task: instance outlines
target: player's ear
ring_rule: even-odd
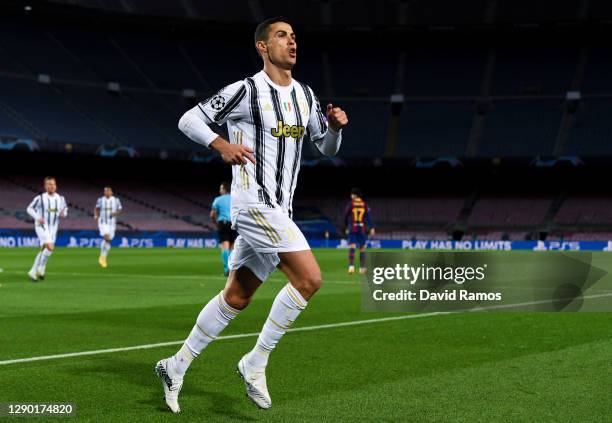
[[[256,43],[256,48],[260,54],[267,51],[267,45],[264,41],[260,40],[259,39]]]

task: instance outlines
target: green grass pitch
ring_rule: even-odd
[[[78,421],[270,421],[274,422],[327,421],[436,421],[597,422],[612,421],[612,313],[463,313],[287,333],[271,357],[267,375],[274,406],[268,411],[258,410],[246,399],[243,384],[234,371],[237,361],[256,341],[254,336],[214,342],[191,366],[180,399],[183,413],[173,417],[162,402],[162,387],[152,371],[157,360],[174,354],[179,345],[96,355],[0,365],[0,402],[75,403]],[[184,340],[203,304],[224,286],[217,250],[112,249],[107,270],[97,267],[97,249],[59,249],[49,261],[45,282],[29,283],[26,273],[36,252],[32,249],[0,250],[0,361],[12,359]],[[345,251],[316,250],[324,274],[324,285],[295,324],[295,328],[386,317],[390,314],[360,312],[359,276],[347,276]],[[259,332],[274,296],[285,281],[279,271],[259,290],[251,306],[239,315],[222,335]],[[601,253],[595,256],[596,264],[612,273],[612,256]]]

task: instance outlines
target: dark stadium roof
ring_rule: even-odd
[[[474,0],[470,1],[432,0],[309,0],[294,1],[286,0],[231,0],[227,1],[193,0],[174,1],[162,0],[53,0],[45,2],[22,0],[23,5],[65,4],[70,6],[122,13],[225,22],[237,22],[254,23],[271,16],[284,15],[304,27],[336,26],[365,27],[427,25],[431,26],[508,23],[527,24],[566,21],[601,20],[612,19],[612,4],[605,0],[585,0],[573,2],[561,2],[553,0]]]

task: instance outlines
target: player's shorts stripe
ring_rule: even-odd
[[[295,142],[294,158],[293,159],[292,171],[289,188],[290,195],[289,204],[292,208],[293,195],[294,191],[294,185],[299,163],[300,162],[302,142],[302,138],[298,138]],[[293,102],[295,106],[295,111],[296,121],[298,126],[302,126],[302,116],[295,89],[293,89],[291,94]],[[290,212],[290,217],[292,217],[292,209]]]
[[[252,120],[254,124],[256,171],[255,170],[256,181],[260,188],[264,203],[271,208],[272,205],[270,197],[266,189],[264,169],[263,170],[265,152],[264,131],[262,116],[260,107],[258,101],[258,93],[256,85],[253,79],[249,77],[246,80],[250,88],[250,111]]]
[[[217,122],[222,120],[230,114],[240,103],[246,94],[246,89],[243,84],[238,91],[232,97],[227,103],[224,108],[219,111],[219,112],[215,114],[214,119]]]
[[[252,210],[249,210],[249,213],[255,222],[265,233],[268,237],[272,243],[277,243],[276,239],[274,235],[269,229],[261,220],[258,216],[254,214]]]
[[[281,238],[277,231],[273,228],[271,226],[260,211],[256,209],[249,209],[249,212],[254,220],[264,231],[272,243],[276,243],[280,242]]]
[[[281,134],[278,139],[277,148],[276,173],[276,185],[277,183],[275,194],[278,204],[282,206],[283,200],[283,179],[284,173],[285,151],[286,141],[285,136]],[[284,122],[284,118],[281,106],[278,92],[273,87],[269,85],[273,106],[275,113],[277,122]],[[297,107],[296,103],[293,104]]]
[[[253,218],[259,223],[260,227],[262,227],[272,242],[276,243],[280,242],[281,238],[277,231],[268,223],[266,219],[260,211],[256,209],[251,209],[253,214]]]
[[[255,209],[253,209],[254,213],[260,216],[262,222],[271,232],[277,240],[277,242],[280,242],[281,238],[277,231],[272,227],[263,214],[259,210]]]

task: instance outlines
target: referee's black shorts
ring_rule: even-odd
[[[231,222],[225,221],[218,221],[218,234],[220,242],[228,241],[231,243],[233,243],[239,234],[231,228]]]

